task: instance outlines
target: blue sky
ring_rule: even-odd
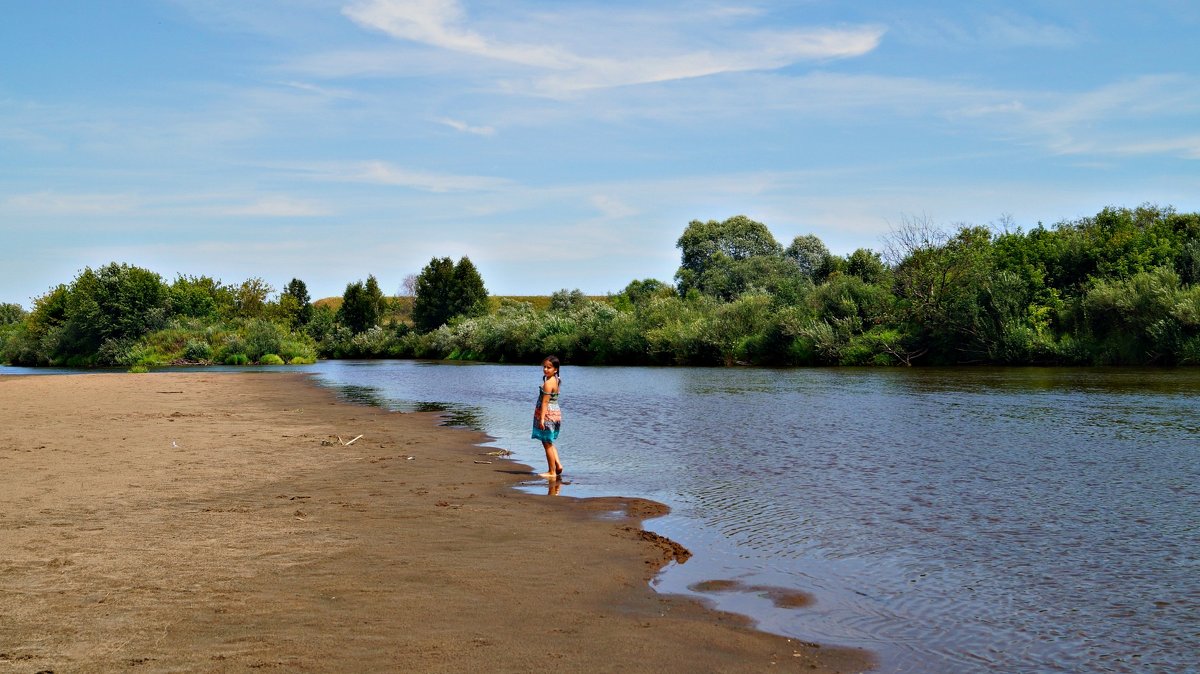
[[[635,278],[671,279],[679,261],[675,242],[689,222],[744,214],[767,224],[784,246],[796,235],[816,233],[839,255],[861,247],[880,249],[887,231],[914,217],[943,225],[1013,223],[1025,227],[1088,216],[1107,206],[1170,205],[1187,212],[1200,210],[1200,7],[1193,0],[992,2],[550,2],[451,0],[51,0],[4,3],[0,41],[0,300],[24,305],[86,267],[125,261],[163,274],[210,275],[232,284],[258,276],[280,289],[293,277],[306,281],[314,298],[341,294],[346,284],[374,274],[388,293],[435,256],[471,256],[494,294],[547,294],[562,287],[613,293]]]

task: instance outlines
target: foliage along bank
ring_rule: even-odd
[[[652,279],[631,282],[622,292],[600,300],[567,289],[554,293],[543,308],[523,301],[489,299],[478,272],[468,259],[434,258],[414,280],[414,298],[386,298],[374,278],[349,284],[338,308],[310,303],[303,283],[295,279],[278,296],[259,278],[231,287],[207,278],[179,278],[169,285],[148,271],[117,264],[81,273],[72,284],[51,290],[27,313],[13,305],[0,305],[0,359],[17,364],[119,365],[218,362],[310,362],[315,356],[338,358],[411,357],[527,362],[554,352],[568,362],[610,364],[910,365],[915,364],[1197,364],[1200,358],[1200,215],[1147,206],[1105,209],[1093,217],[1030,230],[961,226],[949,231],[911,220],[890,234],[881,252],[861,248],[844,257],[832,255],[817,236],[797,236],[785,248],[764,225],[743,216],[689,224],[678,241],[682,262],[672,284]]]

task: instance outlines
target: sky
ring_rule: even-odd
[[[816,234],[837,255],[862,247],[882,250],[887,233],[917,219],[951,229],[961,224],[1032,228],[1093,215],[1105,207],[1153,204],[1200,212],[1200,4],[1190,0],[789,1],[281,0],[44,0],[4,2],[0,24],[0,301],[24,305],[87,268],[118,262],[151,269],[165,278],[206,275],[231,284],[258,277],[280,290],[292,277],[305,281],[313,298],[341,295],[348,284],[374,275],[388,295],[435,257],[471,257],[493,295],[542,295],[566,288],[599,295],[619,291],[634,279],[671,280],[680,260],[675,243],[689,222],[746,215],[767,225],[785,247],[797,235]]]

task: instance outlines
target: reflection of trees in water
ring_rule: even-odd
[[[378,407],[386,407],[384,399],[379,395],[379,391],[373,387],[357,385],[344,385],[337,388],[339,393],[350,401],[355,403],[368,405]]]
[[[413,411],[428,412],[437,412],[442,414],[442,425],[454,427],[462,427],[478,431],[484,431],[481,410],[475,407],[441,402],[415,402]]]
[[[482,410],[477,407],[434,401],[399,401],[382,397],[379,390],[371,386],[355,385],[338,386],[338,393],[350,402],[403,412],[430,412],[439,413],[442,417],[442,425],[447,426],[468,428],[472,430],[484,431]]]

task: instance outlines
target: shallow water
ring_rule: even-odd
[[[967,369],[939,370],[608,368],[565,367],[563,373],[564,431],[559,443],[570,482],[559,493],[576,496],[629,495],[658,499],[674,508],[669,516],[647,522],[647,527],[678,541],[696,553],[686,564],[669,566],[654,582],[659,591],[697,595],[719,607],[753,616],[763,629],[808,640],[865,647],[881,655],[883,672],[1200,672],[1200,370]],[[448,423],[485,430],[523,462],[544,470],[542,451],[528,435],[541,368],[535,364],[519,366],[382,361],[331,361],[303,369],[355,401],[397,409],[444,411]],[[781,588],[811,596],[811,606],[789,606],[764,588]],[[546,482],[532,479],[526,489],[546,494]]]
[[[647,525],[696,553],[686,564],[669,566],[654,583],[660,591],[700,596],[721,608],[751,615],[764,629],[808,640],[865,647],[881,654],[884,672],[1196,672],[1200,644],[1200,370],[967,369],[943,370],[608,368],[563,368],[564,431],[559,443],[571,482],[560,493],[579,496],[632,495],[661,500],[674,512]],[[317,365],[318,379],[358,400],[398,409],[445,409],[452,423],[485,430],[520,460],[542,470],[541,447],[529,439],[531,411],[541,373],[537,366],[342,361]],[[776,606],[764,587],[805,592],[816,601],[807,607]],[[527,489],[544,493],[546,483],[532,480]],[[700,586],[711,579],[737,582]]]

